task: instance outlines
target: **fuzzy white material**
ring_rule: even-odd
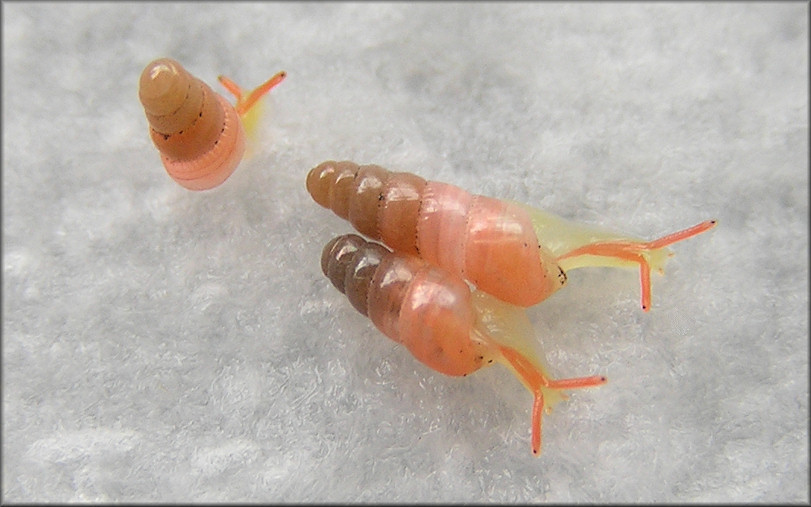
[[[808,3],[645,4],[471,3],[40,4],[3,3],[3,392],[2,495],[6,502],[337,501],[593,502],[808,501]],[[523,202],[568,218],[652,238],[716,217],[719,227],[675,246],[664,277],[653,274],[653,311],[641,312],[636,270],[582,269],[570,272],[568,287],[529,311],[544,355],[556,377],[607,374],[606,386],[577,392],[544,419],[543,455],[530,455],[530,394],[500,365],[461,379],[434,373],[376,330],[320,273],[322,245],[352,226],[313,202],[303,185],[308,169],[329,158],[374,164],[457,185],[475,193]],[[270,93],[254,150],[226,183],[211,192],[189,192],[168,178],[149,139],[137,91],[138,76],[149,60],[170,55],[220,93],[219,73],[250,89],[281,69],[289,77]]]

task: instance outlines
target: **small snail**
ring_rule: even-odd
[[[368,317],[383,334],[406,347],[416,359],[436,371],[451,376],[465,376],[495,363],[501,363],[514,373],[534,397],[531,415],[531,452],[538,457],[541,451],[542,414],[551,412],[552,406],[568,397],[561,391],[600,386],[608,380],[602,375],[561,379],[551,378],[533,347],[534,332],[523,308],[506,303],[482,291],[472,291],[463,279],[416,256],[390,250],[353,234],[348,234],[333,239],[322,249],[321,270],[359,312]]]
[[[605,229],[577,224],[523,204],[473,194],[453,185],[426,180],[413,174],[389,171],[377,165],[361,165],[348,161],[326,161],[311,169],[306,180],[307,189],[315,201],[351,223],[357,231],[375,240],[380,240],[394,250],[418,256],[469,281],[479,289],[511,304],[526,307],[538,304],[566,284],[566,271],[581,267],[638,267],[640,272],[641,306],[645,312],[651,309],[651,269],[663,273],[664,264],[671,253],[666,247],[713,228],[717,221],[710,220],[651,241],[625,236]]]
[[[161,58],[149,63],[141,74],[139,85],[139,96],[149,123],[151,139],[161,154],[161,159],[168,173],[177,183],[190,190],[207,190],[220,185],[232,174],[244,155],[246,142],[245,121],[248,114],[261,97],[287,77],[283,70],[244,97],[241,88],[224,76],[219,76],[219,82],[237,98],[235,106],[187,71],[175,59]]]

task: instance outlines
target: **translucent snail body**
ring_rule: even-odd
[[[237,96],[237,106],[233,106],[203,82],[190,74],[177,61],[167,58],[161,58],[150,63],[142,72],[139,83],[139,96],[149,124],[151,139],[161,154],[161,159],[167,172],[178,183],[189,190],[207,190],[220,185],[232,174],[244,155],[246,142],[246,134],[242,119],[264,94],[284,79],[285,73],[281,72],[244,98],[240,89],[228,79],[221,76],[220,80],[226,88]]]
[[[532,426],[532,453],[540,455],[542,413],[564,398],[560,390],[599,386],[607,381],[601,376],[554,380],[550,377],[534,352],[532,329],[523,309],[503,302],[481,291],[473,293],[462,279],[415,256],[390,251],[382,246],[365,240],[359,236],[350,234],[335,238],[324,247],[321,260],[322,271],[360,313],[366,315],[383,334],[408,348],[415,358],[435,370],[450,376],[465,376],[495,362],[506,365],[533,395]]]
[[[392,172],[375,165],[359,165],[352,162],[327,161],[311,169],[306,181],[308,191],[316,202],[351,222],[357,231],[373,239],[380,240],[395,250],[420,256],[425,260],[473,283],[477,288],[511,304],[528,307],[544,300],[566,284],[565,270],[589,266],[639,266],[643,310],[650,310],[650,270],[655,269],[661,272],[665,261],[672,254],[664,247],[712,228],[716,221],[709,221],[650,242],[627,237],[598,228],[579,225],[522,204],[472,194],[452,185],[428,181],[409,173]]]

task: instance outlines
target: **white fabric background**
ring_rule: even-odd
[[[3,4],[3,500],[8,501],[614,501],[808,501],[808,7],[807,3],[632,4],[126,4]],[[351,226],[311,201],[303,182],[308,169],[329,158],[375,163],[492,196],[525,202],[566,217],[653,238],[713,217],[721,224],[713,231],[676,246],[665,277],[653,276],[653,311],[640,311],[637,272],[600,269],[571,271],[569,287],[529,312],[546,358],[558,377],[605,373],[608,385],[575,393],[545,420],[543,457],[532,458],[529,447],[530,394],[504,369],[496,366],[461,380],[434,373],[374,329],[322,276],[318,263],[322,245]],[[267,100],[261,140],[231,179],[213,192],[189,193],[167,177],[150,142],[136,83],[143,66],[159,56],[172,56],[219,92],[219,72],[250,88],[283,68],[289,75]]]

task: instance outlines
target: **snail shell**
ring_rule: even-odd
[[[203,82],[186,71],[177,61],[167,58],[162,58],[149,63],[141,74],[139,85],[139,96],[149,123],[151,139],[160,152],[163,165],[170,176],[183,187],[192,190],[207,190],[220,185],[231,175],[239,163],[245,151],[245,133],[237,113],[233,106]]]

